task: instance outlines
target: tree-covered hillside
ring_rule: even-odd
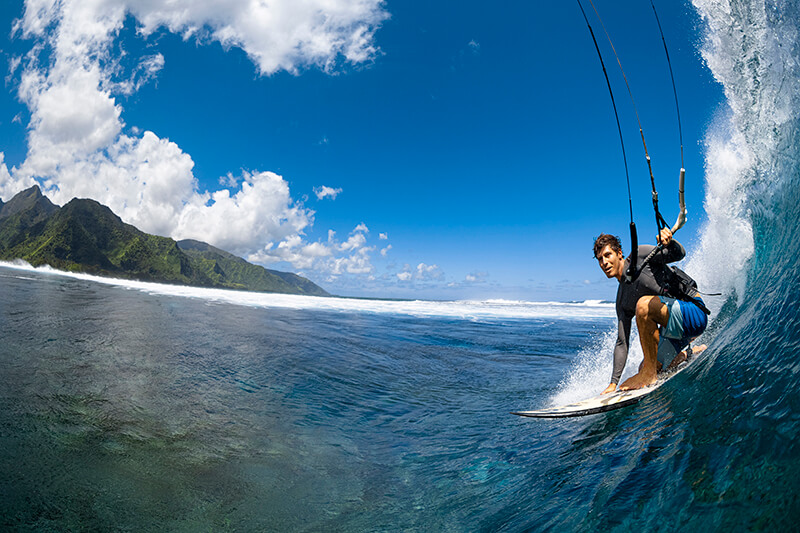
[[[268,270],[203,242],[188,240],[177,243],[174,239],[147,234],[124,222],[105,206],[90,199],[74,199],[61,208],[53,204],[35,186],[18,194],[6,203],[0,202],[0,260],[22,259],[36,266],[47,264],[57,269],[141,280],[209,287],[323,296],[329,295],[326,291],[309,280],[295,274]]]

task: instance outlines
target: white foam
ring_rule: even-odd
[[[450,317],[476,320],[483,319],[524,319],[528,318],[551,319],[587,319],[610,318],[614,316],[613,305],[599,303],[595,305],[551,302],[529,302],[496,300],[486,301],[429,301],[423,300],[405,301],[306,296],[213,289],[108,278],[86,274],[63,272],[46,266],[35,268],[24,262],[17,261],[13,263],[0,262],[0,267],[67,277],[122,287],[147,293],[199,299],[209,301],[256,307],[398,314],[424,317],[425,316]]]
[[[747,287],[748,267],[755,254],[753,215],[771,219],[775,199],[786,185],[796,179],[796,111],[800,105],[800,61],[797,56],[798,22],[788,5],[775,7],[762,1],[739,1],[733,10],[730,0],[692,0],[706,25],[702,56],[717,81],[723,85],[728,109],[717,116],[707,134],[705,145],[706,196],[704,204],[708,220],[702,229],[699,249],[687,264],[687,271],[708,291],[736,295],[740,303]],[[724,298],[708,302],[713,312]],[[781,227],[775,227],[776,231],[787,231]]]
[[[617,337],[616,326],[596,339],[588,346],[579,352],[570,371],[559,384],[558,390],[550,399],[551,406],[559,406],[577,402],[591,397],[601,393],[610,382],[613,366],[613,351]],[[619,383],[636,373],[643,358],[643,354],[636,334],[632,332],[631,345],[625,369]]]
[[[723,293],[724,298],[705,298],[714,316],[728,295],[736,295],[741,302],[747,283],[747,266],[754,253],[754,236],[747,205],[746,183],[752,168],[752,155],[740,134],[733,134],[727,142],[721,138],[719,129],[712,129],[707,140],[706,169],[706,196],[705,205],[707,220],[702,228],[699,246],[686,265],[687,272],[697,281],[700,288],[706,292]]]

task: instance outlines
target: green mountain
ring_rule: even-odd
[[[202,270],[202,274],[215,282],[219,281],[226,283],[233,288],[243,288],[248,287],[249,290],[320,295],[318,291],[322,290],[315,284],[307,279],[292,273],[269,270],[250,263],[239,257],[200,241],[188,239],[177,242],[178,248],[193,260],[193,266]]]
[[[107,207],[91,199],[74,199],[61,208],[53,204],[35,186],[18,194],[6,203],[0,202],[0,260],[22,259],[36,266],[47,264],[58,269],[132,279],[207,287],[324,296],[330,295],[311,281],[295,274],[268,270],[202,242],[189,240],[178,243],[172,239],[147,234],[124,222]]]

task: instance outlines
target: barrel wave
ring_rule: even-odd
[[[800,106],[800,7],[795,1],[693,0],[706,28],[701,54],[717,80],[724,86],[727,108],[720,112],[706,137],[706,220],[699,245],[687,268],[703,289],[723,292],[725,297],[713,299],[715,318],[704,339],[710,346],[705,358],[667,384],[674,392],[666,405],[650,404],[628,416],[611,416],[586,429],[573,446],[571,482],[556,492],[561,505],[576,496],[585,503],[585,517],[572,522],[579,529],[602,527],[614,529],[757,530],[792,530],[800,516],[800,344],[797,337],[800,279],[800,247],[796,229],[800,220],[800,133],[798,117]],[[555,513],[547,525],[570,523],[570,513],[565,510]],[[586,484],[586,478],[604,470],[609,476]]]

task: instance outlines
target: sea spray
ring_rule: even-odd
[[[600,393],[609,384],[613,366],[612,355],[617,338],[617,331],[615,327],[596,337],[583,349],[577,355],[569,372],[559,384],[557,391],[550,400],[550,406],[560,406],[580,401]],[[636,332],[632,332],[631,345],[625,370],[621,378],[621,382],[634,374],[644,358]]]

